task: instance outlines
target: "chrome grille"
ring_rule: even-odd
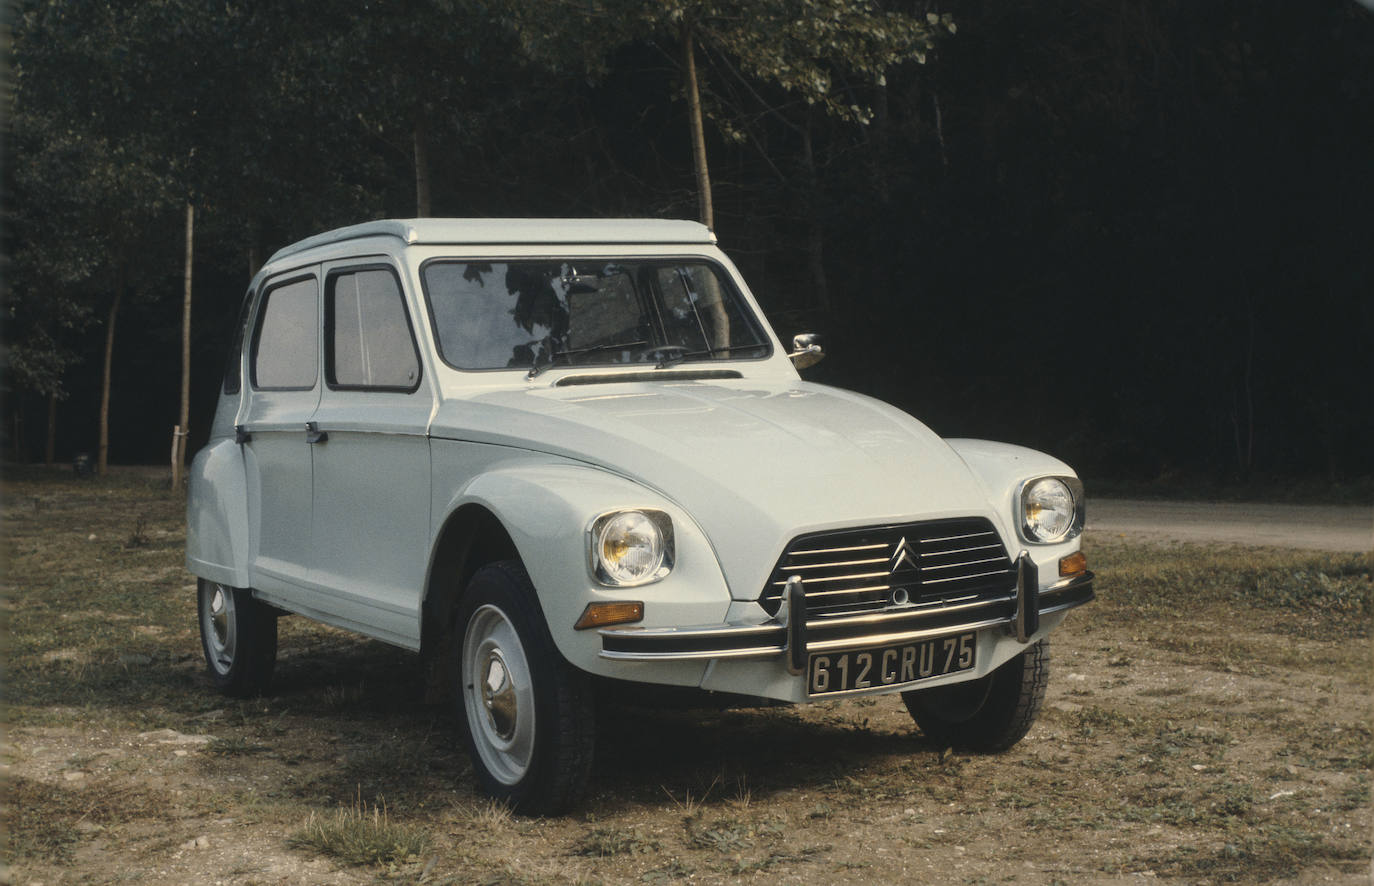
[[[778,611],[786,582],[793,574],[802,577],[809,618],[855,614],[896,606],[930,609],[1004,596],[1015,584],[1015,568],[991,522],[984,518],[962,518],[809,534],[793,539],[781,558],[758,602],[772,615]]]

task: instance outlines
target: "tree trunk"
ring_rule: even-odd
[[[250,222],[247,236],[246,259],[248,267],[248,279],[251,280],[261,266],[260,229],[259,223],[255,219]]]
[[[685,75],[684,87],[688,104],[697,188],[700,221],[710,229],[714,230],[714,221],[711,186],[704,139],[704,129],[698,80],[695,63],[694,40],[690,23],[684,23],[682,33]]]
[[[97,472],[101,477],[107,475],[108,459],[108,434],[112,360],[117,314],[123,294],[123,283],[121,279],[109,310],[103,363],[99,420]]]
[[[806,193],[804,198],[808,229],[808,268],[813,282],[815,303],[828,321],[831,307],[827,279],[824,267],[824,237],[818,209],[818,195],[819,185],[814,156],[811,123],[809,118],[802,129],[802,159],[805,176]]]
[[[50,392],[48,400],[47,429],[44,458],[44,464],[50,467],[55,464],[55,448],[56,426],[57,406],[58,398],[56,392]]]
[[[948,169],[949,165],[949,158],[943,125],[942,110],[938,92],[932,92],[932,102],[934,111],[935,125],[942,166]]]
[[[174,450],[172,468],[172,486],[174,490],[180,488],[182,470],[185,460],[186,441],[189,429],[190,367],[190,342],[191,324],[194,216],[194,205],[188,201],[186,208],[184,283],[184,293],[182,327],[182,368],[181,379],[180,422],[177,429],[177,444]]]
[[[429,149],[426,127],[423,120],[417,120],[414,129],[414,154],[416,193],[416,216],[422,218],[431,216],[431,195]]]

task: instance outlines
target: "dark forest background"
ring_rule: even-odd
[[[51,417],[53,459],[97,448],[102,372],[112,316],[108,447],[111,463],[166,463],[179,406],[185,205],[196,210],[190,451],[203,444],[233,318],[253,269],[278,247],[320,230],[377,217],[413,217],[426,200],[433,216],[698,216],[684,82],[683,27],[694,28],[717,232],[785,340],[801,330],[823,333],[829,357],[806,377],[870,393],[906,409],[943,435],[1003,439],[1055,452],[1093,480],[1140,483],[1306,481],[1329,487],[1368,486],[1374,456],[1374,12],[1350,0],[873,0],[623,3],[606,0],[315,0],[299,3],[35,0],[6,5],[8,51],[4,177],[3,440],[7,459],[44,460]]]

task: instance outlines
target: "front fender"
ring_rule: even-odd
[[[552,638],[564,657],[585,671],[636,680],[623,664],[600,659],[601,641],[595,630],[574,630],[574,625],[589,602],[631,600],[644,602],[644,627],[723,622],[730,604],[730,593],[707,537],[686,512],[663,496],[623,477],[579,463],[555,463],[534,456],[501,464],[479,474],[450,497],[445,516],[468,504],[478,504],[497,517],[514,544],[533,583]],[[636,507],[657,508],[672,518],[675,540],[675,564],[671,574],[657,583],[631,588],[605,587],[594,579],[588,562],[588,528],[595,517],[610,510]],[[697,682],[703,665],[683,662],[673,682]],[[663,665],[644,665],[648,669],[661,669]]]
[[[1042,582],[1057,580],[1057,563],[1059,558],[1079,549],[1080,543],[1078,536],[1056,544],[1029,544],[1022,539],[1019,530],[1019,489],[1027,480],[1047,475],[1077,477],[1076,472],[1064,462],[1045,453],[1016,445],[976,439],[950,439],[946,441],[965,463],[984,488],[989,500],[995,507],[1013,558],[1022,550],[1027,550],[1040,569]]]
[[[194,457],[188,476],[186,567],[193,575],[234,587],[248,588],[249,531],[245,472],[241,448],[229,437],[212,441]]]

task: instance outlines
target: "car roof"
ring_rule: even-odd
[[[423,218],[380,220],[336,229],[304,239],[279,250],[269,259],[269,263],[313,248],[366,237],[388,236],[396,238],[406,245],[425,244],[449,245],[630,244],[716,244],[716,236],[706,225],[691,221],[660,219],[476,219]]]

